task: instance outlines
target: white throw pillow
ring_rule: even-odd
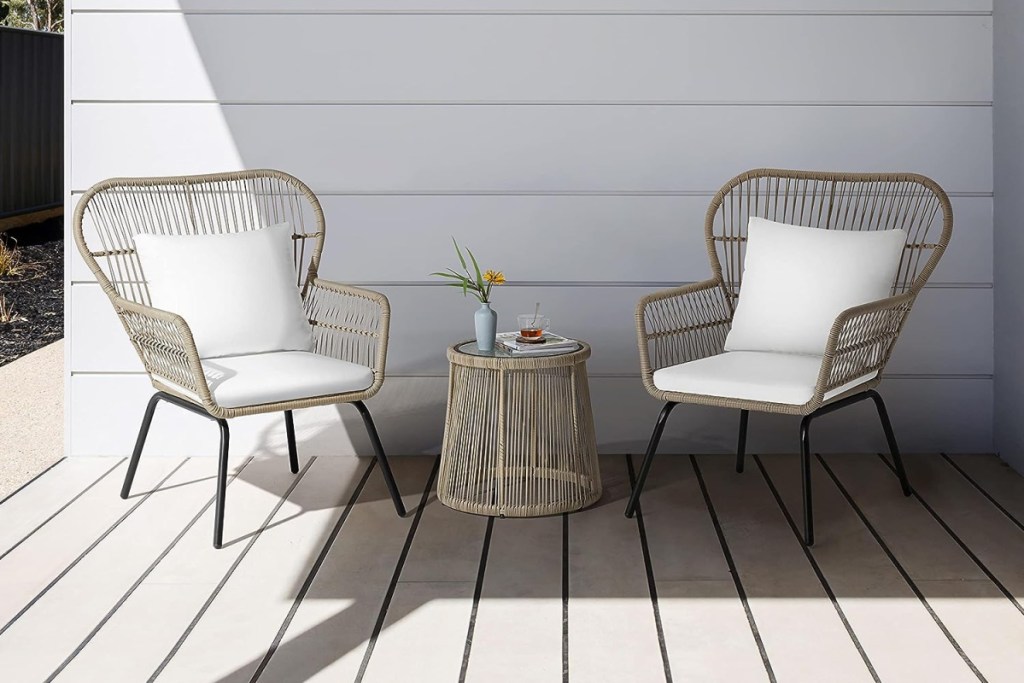
[[[874,231],[835,230],[787,225],[751,216],[749,223],[740,294],[731,329],[724,344],[727,351],[767,351],[823,355],[831,326],[839,313],[851,307],[890,296],[907,236],[903,230]]]
[[[277,351],[309,351],[312,347],[312,330],[303,308],[293,261],[292,228],[286,223],[261,229],[217,235],[136,235],[135,245],[154,307],[180,314],[189,325],[201,358]]]

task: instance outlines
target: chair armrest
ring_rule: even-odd
[[[636,308],[636,321],[642,372],[645,384],[653,387],[651,377],[657,369],[719,354],[723,351],[725,339],[731,325],[733,311],[719,278],[712,279],[653,293],[641,299]]]
[[[314,331],[314,351],[319,354],[367,366],[373,369],[375,380],[370,392],[377,392],[384,379],[390,318],[390,305],[386,296],[380,293],[319,278],[315,278],[308,283],[304,298],[304,306]]]
[[[840,313],[831,329],[815,391],[815,398],[820,401],[825,393],[872,372],[881,372],[887,362],[916,296],[912,291],[849,308]]]
[[[146,370],[152,378],[165,381],[193,393],[208,409],[216,407],[211,395],[190,328],[184,319],[178,314],[129,301],[120,297],[112,297],[114,307]]]

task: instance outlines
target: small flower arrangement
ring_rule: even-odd
[[[443,272],[435,272],[431,275],[453,280],[448,286],[461,288],[464,296],[471,294],[477,298],[480,303],[487,304],[491,302],[490,296],[493,285],[502,285],[507,282],[502,272],[489,269],[482,272],[471,250],[467,248],[466,252],[473,267],[473,273],[470,272],[467,261],[455,239],[453,238],[453,243],[464,274],[450,268]]]

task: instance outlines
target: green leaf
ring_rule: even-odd
[[[472,251],[467,248],[467,251],[471,259],[474,266],[476,278],[477,285],[480,291],[483,292],[485,285],[478,263],[473,254]]]
[[[442,272],[435,272],[429,274],[432,276],[437,276],[445,278],[461,280],[466,280],[465,276],[457,274]]]
[[[455,239],[453,235],[452,239],[454,246],[462,267],[468,271],[467,264]]]

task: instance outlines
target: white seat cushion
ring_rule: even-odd
[[[797,405],[802,405],[811,400],[822,363],[821,356],[767,352],[734,351],[658,370],[653,373],[653,383],[659,390],[725,398]],[[826,393],[826,400],[872,379],[878,374],[874,371]]]
[[[360,391],[369,388],[374,380],[373,370],[365,366],[308,352],[294,351],[277,352],[202,359],[203,370],[215,400],[220,407],[231,408],[309,398],[326,395]]]
[[[725,346],[726,351],[768,351],[822,355],[832,326],[838,314],[850,307],[882,299],[890,295],[906,241],[906,233],[901,230],[873,231],[839,230],[794,226],[750,217],[740,296]]]
[[[182,316],[191,330],[201,358],[290,350],[309,351],[312,347],[312,331],[301,300],[293,258],[293,232],[287,222],[279,225],[236,233],[193,235],[136,235],[135,244],[153,306]]]

